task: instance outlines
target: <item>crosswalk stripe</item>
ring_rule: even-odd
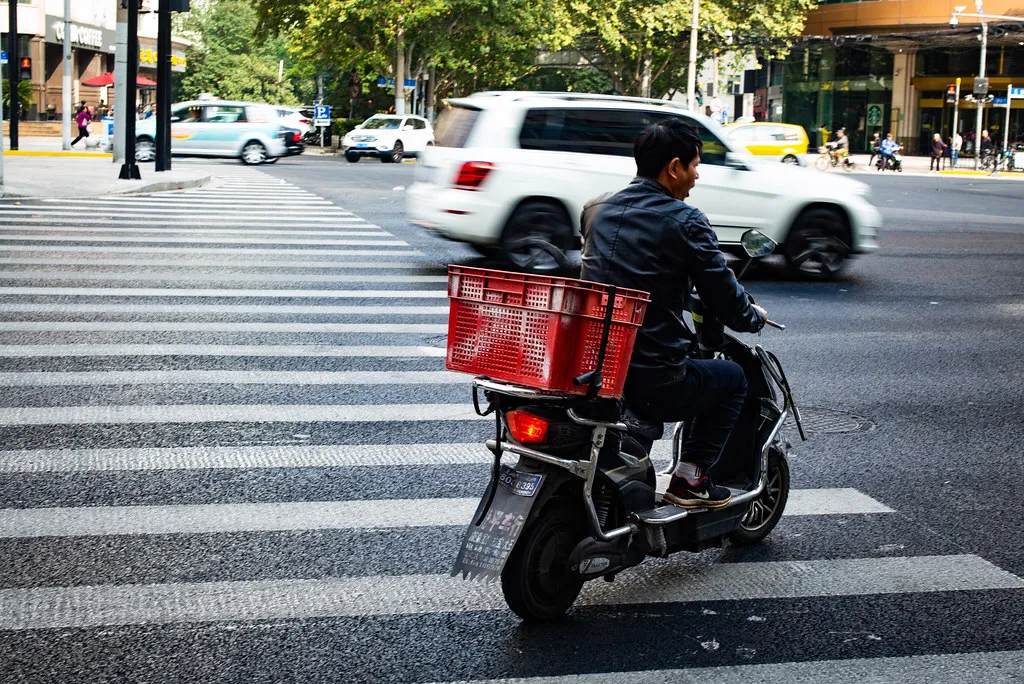
[[[0,509],[0,538],[227,533],[334,529],[343,530],[460,526],[468,525],[479,502],[479,498],[413,499],[206,504],[190,505],[106,506]],[[790,516],[853,515],[872,513],[889,513],[893,512],[870,497],[854,490],[856,497],[843,490],[839,499],[831,489],[791,490],[785,514]]]
[[[83,210],[42,209],[35,207],[0,205],[0,219],[4,216],[32,216],[55,217],[90,218],[101,216],[130,216],[138,219],[140,215],[140,206],[97,207],[88,215],[83,217]],[[200,210],[189,208],[145,207],[142,211],[149,221],[158,218],[168,221],[181,218],[193,218],[197,220],[216,219],[227,217],[252,218],[254,213],[240,205],[235,207],[211,208],[204,207]],[[324,209],[297,210],[278,207],[274,214],[275,218],[284,221],[295,218],[313,220],[318,218],[357,221],[365,220],[347,212]]]
[[[471,405],[453,404],[377,404],[363,405],[291,404],[274,405],[270,404],[187,404],[183,405],[127,405],[0,408],[0,426],[57,425],[208,423],[328,422],[333,423],[367,422],[464,421],[481,419]]]
[[[8,252],[55,253],[67,252],[75,255],[83,253],[157,253],[207,256],[212,255],[266,255],[281,256],[286,255],[310,257],[323,256],[365,257],[370,256],[394,257],[403,256],[422,256],[422,252],[415,250],[389,249],[385,250],[363,249],[326,249],[250,248],[186,247],[164,247],[144,245],[136,246],[126,246],[108,245],[100,246],[78,245],[3,245],[0,249],[0,253]]]
[[[448,306],[367,306],[267,305],[133,304],[104,303],[98,304],[28,304],[0,302],[0,313],[131,313],[143,315],[152,314],[208,314],[273,315],[359,315],[366,316],[417,315],[448,316]]]
[[[20,227],[17,229],[40,232],[51,232],[63,234],[72,233],[122,233],[129,234],[140,233],[176,235],[187,235],[191,234],[214,235],[273,236],[296,237],[306,236],[319,237],[390,234],[377,227],[353,224],[345,227],[357,230],[286,230],[260,229],[194,228],[164,227],[159,228],[145,227],[108,227],[104,226],[88,227],[63,226],[59,228],[51,228],[44,226],[32,226]]]
[[[430,264],[419,262],[356,261],[310,260],[302,261],[284,261],[269,259],[249,259],[213,260],[194,258],[186,262],[169,259],[75,259],[75,253],[70,252],[67,258],[0,257],[0,265],[33,265],[143,267],[177,267],[181,269],[199,269],[244,268],[248,271],[254,269],[330,269],[334,271],[342,271],[351,269],[364,270],[416,270],[428,268]],[[202,277],[222,275],[226,280],[235,272],[215,273],[204,271]],[[251,275],[247,273],[238,275]]]
[[[196,356],[233,357],[364,357],[399,358],[428,357],[445,357],[445,348],[422,346],[338,346],[316,345],[230,345],[172,344],[58,344],[36,345],[0,345],[0,358],[69,357]]]
[[[0,387],[44,387],[181,384],[200,385],[216,384],[237,385],[286,385],[303,386],[324,385],[465,384],[465,376],[445,371],[283,371],[261,370],[153,370],[147,371],[24,372],[0,372]]]
[[[408,246],[408,242],[391,237],[386,233],[382,233],[380,239],[365,239],[361,238],[343,239],[310,239],[300,240],[277,237],[256,236],[250,239],[235,237],[187,236],[145,236],[125,235],[121,236],[9,234],[0,234],[0,240],[16,241],[61,242],[104,243],[165,243],[204,244],[248,244],[293,245],[358,246]],[[0,250],[6,249],[6,245],[0,245]]]
[[[1024,672],[1024,651],[992,652],[849,659],[845,660],[825,660],[658,670],[580,674],[452,682],[448,684],[621,684],[625,682],[632,684],[748,684],[760,682],[774,682],[789,684],[853,684],[926,682],[930,684],[963,684],[967,672],[970,680],[992,684],[1008,684],[1019,681],[1017,673]]]
[[[0,287],[0,296],[123,297],[254,298],[372,298],[447,299],[447,290],[283,290],[277,289],[255,290],[227,289],[147,288],[72,288],[50,287]]]
[[[448,324],[354,323],[301,323],[154,321],[4,321],[0,327],[0,332],[174,332],[178,333],[203,332],[286,333],[316,334],[325,333],[382,334],[444,334],[448,332]]]
[[[244,205],[271,208],[308,205],[338,207],[329,200],[323,199],[310,195],[300,198],[286,198],[248,197],[242,202],[231,200],[238,196],[232,193],[225,197],[217,197],[210,195],[195,195],[191,196],[173,195],[158,197],[151,196],[143,199],[136,197],[111,197],[100,199],[43,199],[48,205],[35,205],[45,209],[50,205],[93,207],[115,206],[184,206],[207,205],[234,206]]]
[[[114,625],[269,620],[333,617],[386,616],[507,610],[499,586],[440,575],[408,575],[314,579],[0,589],[0,630],[54,629]],[[708,601],[853,596],[1024,588],[1024,580],[973,554],[959,555],[720,564],[700,566],[653,562],[645,572],[623,573],[615,583],[591,582],[585,586],[576,605],[643,605]]]
[[[0,271],[0,280],[37,280],[56,281],[60,280],[81,281],[157,281],[161,282],[182,281],[194,282],[199,279],[205,282],[243,282],[248,281],[261,282],[360,283],[443,283],[448,281],[447,276],[419,275],[342,274],[255,273],[223,273],[198,275],[194,273],[166,272],[114,272],[68,271],[62,272],[27,270],[23,271]]]

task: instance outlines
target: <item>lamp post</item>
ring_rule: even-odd
[[[698,34],[699,0],[692,0],[691,29],[689,51],[689,60],[687,86],[687,104],[690,111],[695,111],[696,103],[695,99],[696,79],[697,46]]]
[[[1001,15],[988,15],[984,13],[983,0],[975,0],[976,13],[963,13],[967,6],[956,6],[950,20],[950,27],[957,27],[960,17],[970,17],[979,19],[982,28],[981,39],[981,49],[978,78],[984,80],[986,73],[987,41],[987,20],[993,20],[1024,21],[1024,17]],[[984,106],[984,96],[978,99],[976,127],[975,152],[975,171],[980,169],[980,147],[982,127],[982,118]]]

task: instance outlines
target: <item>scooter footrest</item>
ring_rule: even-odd
[[[673,505],[664,505],[651,509],[638,512],[635,514],[642,523],[654,525],[662,525],[677,521],[695,513],[702,512],[704,509],[683,509]]]

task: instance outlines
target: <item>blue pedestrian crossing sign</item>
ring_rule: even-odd
[[[8,63],[8,52],[6,51],[0,51],[0,63],[4,64]]]
[[[314,108],[314,121],[319,124],[321,122],[329,123],[331,116],[330,111],[330,107],[326,105],[316,105]]]
[[[1024,87],[1013,87],[1009,89],[1009,97],[1016,98],[1024,98]]]

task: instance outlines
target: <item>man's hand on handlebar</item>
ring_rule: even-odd
[[[766,320],[768,319],[768,315],[766,309],[758,305],[752,304],[753,308]]]

